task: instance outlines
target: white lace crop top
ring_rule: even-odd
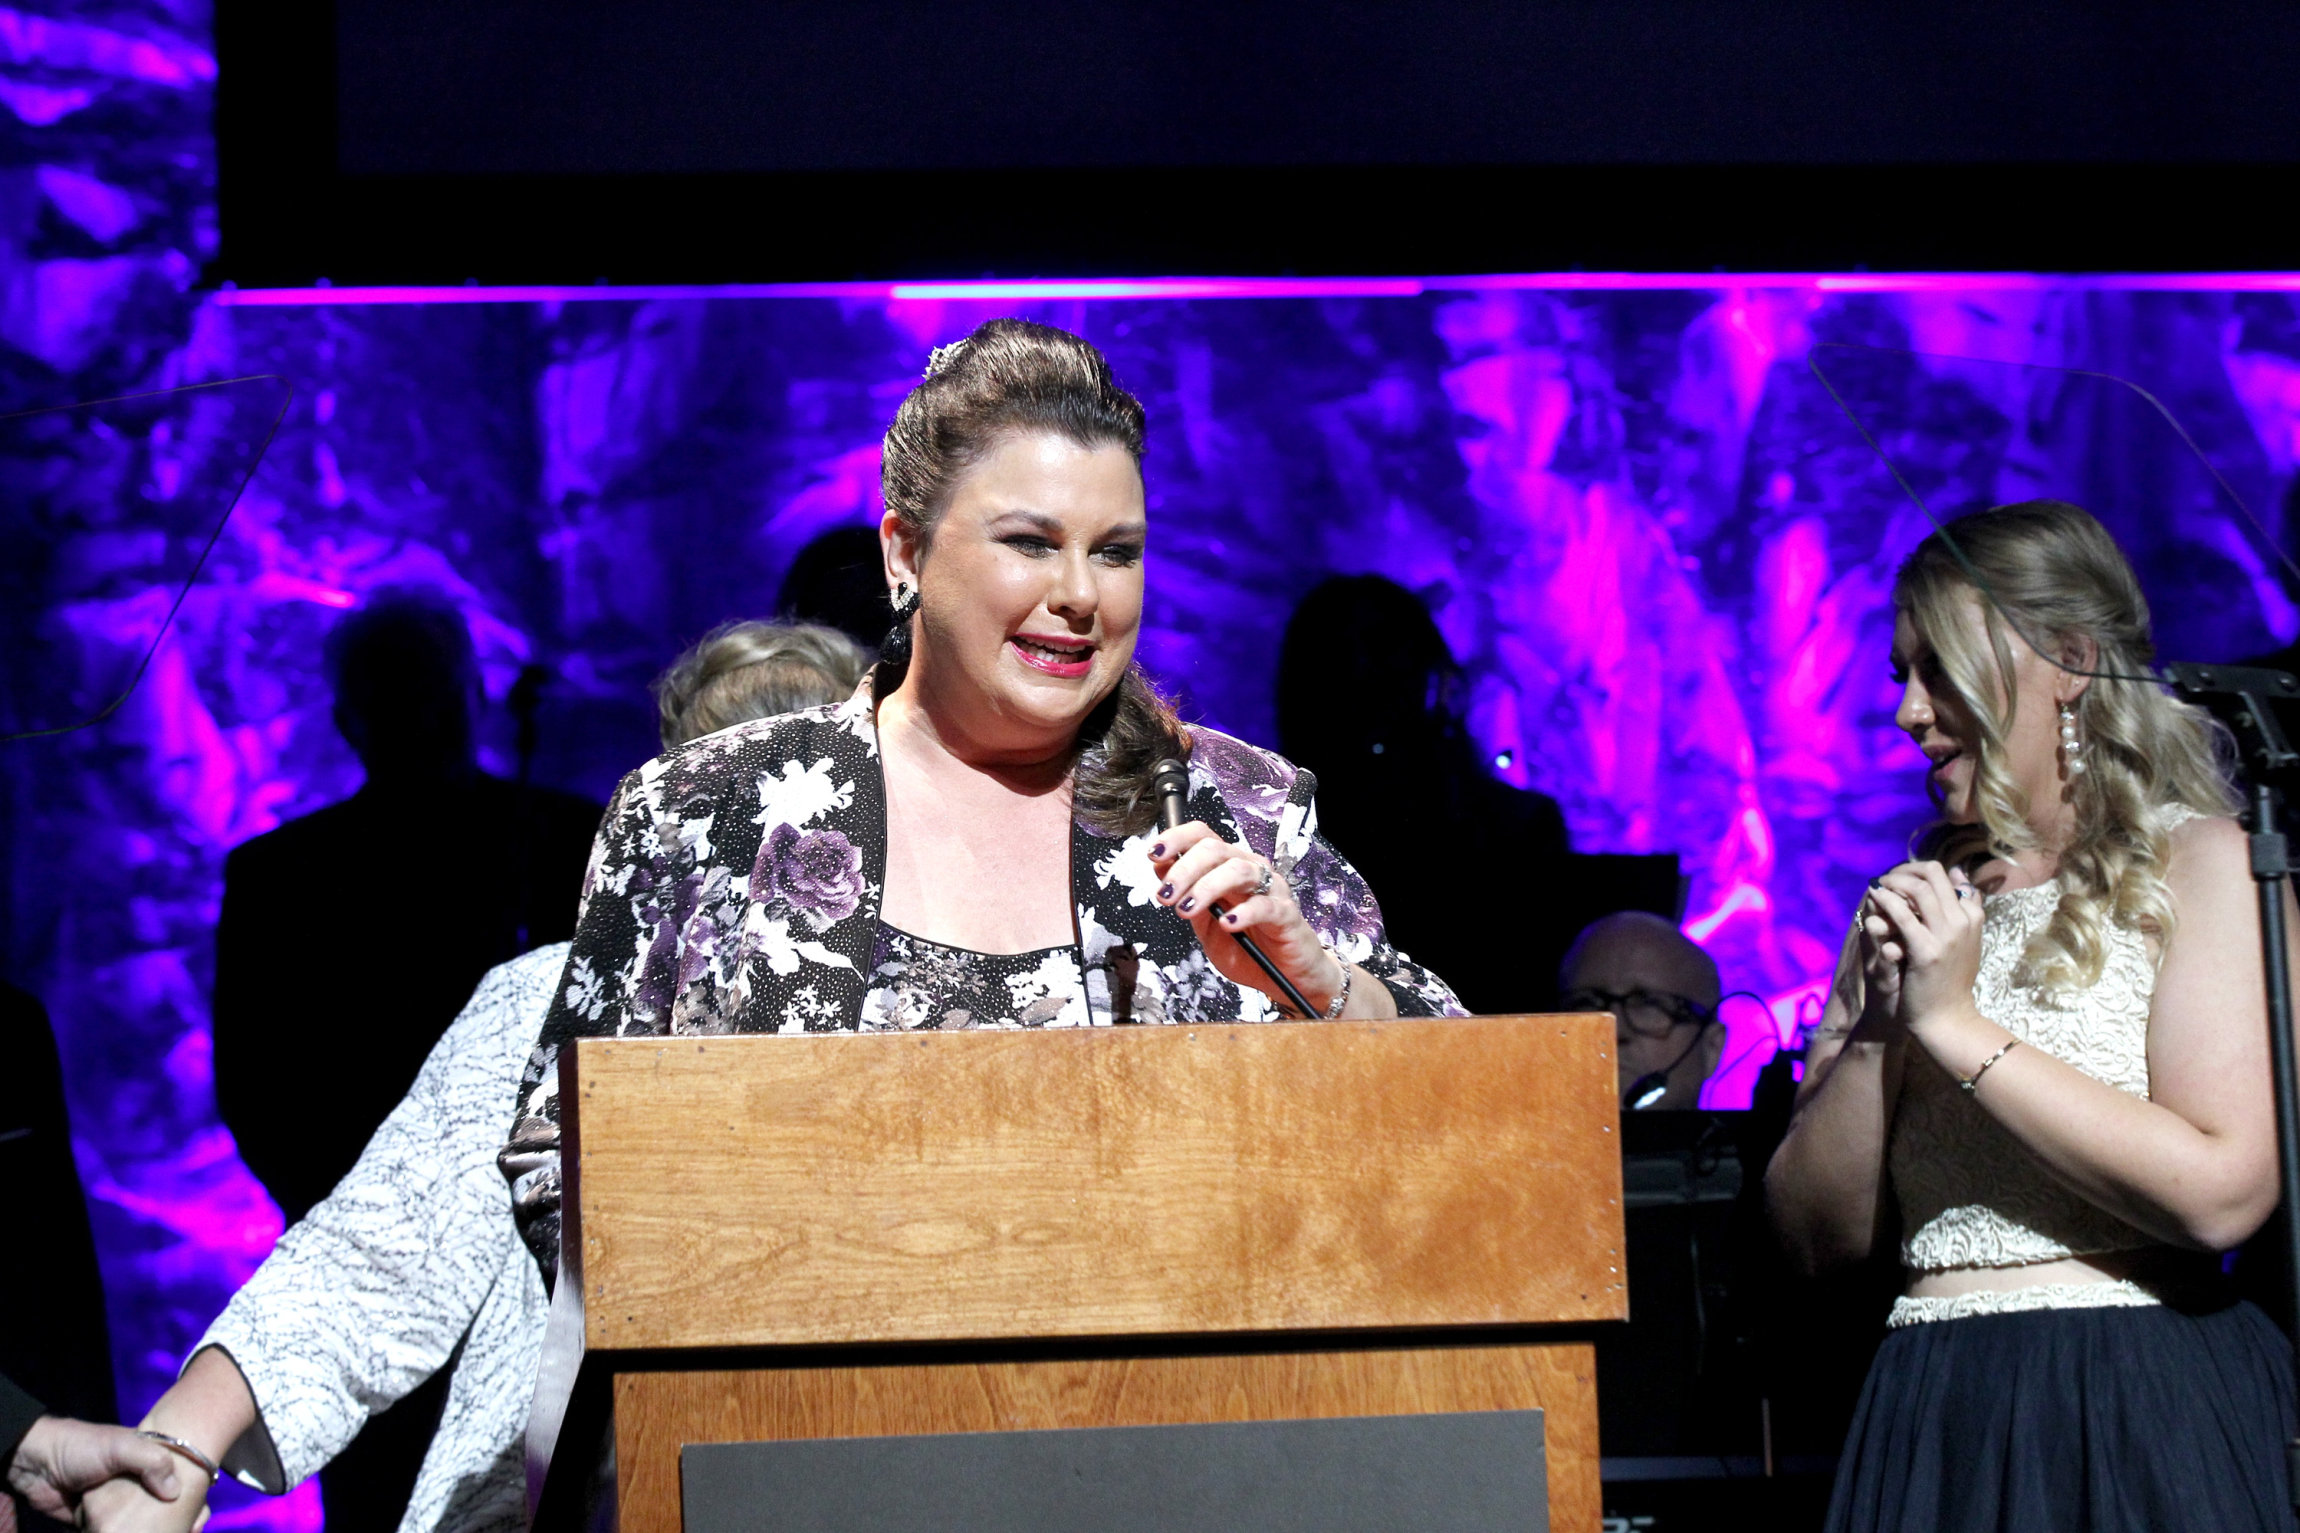
[[[1912,1048],[1893,1126],[1889,1165],[1904,1224],[1903,1265],[1918,1273],[1960,1268],[2005,1268],[2152,1245],[2158,1242],[2064,1187],[1922,1048]],[[2029,1045],[2136,1097],[2148,1097],[2147,1033],[2156,970],[2139,931],[2113,928],[2100,980],[2082,992],[2051,997],[2015,983],[2012,975],[2024,948],[2056,909],[2061,890],[2055,882],[1988,896],[1975,998],[1979,1011]]]

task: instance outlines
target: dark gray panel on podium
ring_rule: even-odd
[[[684,1533],[1171,1533],[1241,1529],[1272,1533],[1547,1533],[1548,1524],[1542,1411],[1532,1410],[1328,1419],[688,1445],[681,1450]]]

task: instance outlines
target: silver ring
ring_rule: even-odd
[[[1973,893],[1970,885],[1958,885],[1955,890],[1955,897],[1960,900],[1968,898]]]
[[[1269,893],[1274,879],[1274,866],[1264,863],[1259,881],[1251,892],[1252,896],[1258,897]]]

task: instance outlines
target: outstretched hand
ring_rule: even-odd
[[[1224,976],[1241,985],[1272,994],[1270,980],[1237,943],[1237,935],[1248,935],[1314,1006],[1325,1006],[1344,989],[1348,973],[1308,924],[1289,884],[1264,857],[1224,839],[1203,822],[1193,821],[1161,834],[1150,851],[1152,865],[1162,881],[1155,898],[1188,921],[1213,966]],[[1227,913],[1216,917],[1213,906],[1221,905]]]
[[[111,1482],[158,1504],[169,1504],[183,1498],[178,1457],[166,1447],[128,1428],[45,1415],[37,1420],[19,1444],[7,1469],[8,1485],[36,1511],[58,1520],[73,1521],[87,1496]]]

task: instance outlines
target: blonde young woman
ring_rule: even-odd
[[[1773,1218],[1790,1251],[1813,1269],[1864,1256],[1897,1214],[1908,1278],[1846,1443],[1828,1523],[1830,1530],[2292,1528],[2281,1445],[2292,1433],[2290,1348],[2261,1312],[2221,1291],[2218,1256],[2257,1230],[2277,1202],[2263,979],[2247,853],[2209,720],[2152,685],[2100,676],[2141,674],[2152,653],[2147,608],[2127,561],[2093,517],[2063,502],[2029,502],[1977,514],[1924,542],[1899,573],[1892,661],[1903,691],[1896,720],[1923,748],[1940,814],[1925,850],[1872,884],[1848,937],[1828,1013],[1812,1044],[1793,1124],[1766,1177]]]

